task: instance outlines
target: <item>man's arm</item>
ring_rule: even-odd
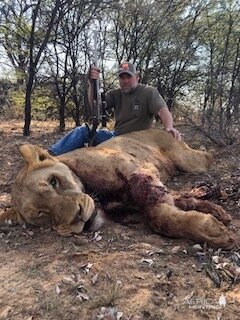
[[[158,115],[160,118],[164,126],[166,131],[171,132],[176,139],[181,140],[181,134],[178,130],[173,127],[173,120],[172,115],[167,107],[163,106],[158,113]]]

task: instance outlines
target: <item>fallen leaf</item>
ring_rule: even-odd
[[[30,230],[26,230],[26,234],[30,236],[33,236],[34,234],[34,232]]]
[[[117,312],[116,318],[118,319],[116,320],[120,320],[123,316],[123,312]]]
[[[226,200],[228,197],[228,195],[225,191],[221,190],[220,191],[220,195],[221,199]]]
[[[153,259],[146,259],[142,258],[141,261],[143,263],[147,263],[149,267],[154,263]]]
[[[64,277],[62,281],[64,282],[62,283],[69,284],[75,284],[75,282],[72,278],[68,277]]]
[[[86,263],[88,264],[83,264],[78,267],[81,269],[83,269],[84,273],[88,274],[93,265],[92,263]]]
[[[142,280],[145,280],[145,277],[140,275],[135,275],[135,278]]]
[[[194,290],[191,292],[186,296],[185,295],[184,301],[188,301],[194,296],[195,290]]]
[[[160,249],[156,249],[158,250],[151,251],[147,251],[147,253],[150,257],[151,256],[155,254],[159,254],[157,255],[164,254],[165,254],[164,250]]]
[[[225,307],[227,303],[226,304],[226,299],[224,295],[222,294],[219,299],[219,303],[220,307]]]
[[[55,287],[56,293],[59,295],[61,293],[61,289],[60,288],[56,283]]]
[[[92,279],[92,283],[95,285],[98,279],[98,273],[96,273],[93,277]]]
[[[77,294],[77,297],[80,301],[85,300],[89,300],[89,296],[87,294],[80,292]]]
[[[217,320],[221,320],[222,318],[223,313],[222,312],[218,312],[217,315]]]

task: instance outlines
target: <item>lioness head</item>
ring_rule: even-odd
[[[85,224],[93,214],[95,207],[93,199],[89,195],[85,194],[83,186],[79,179],[67,166],[48,154],[48,152],[36,146],[30,145],[24,145],[19,149],[26,163],[25,167],[20,171],[13,186],[12,197],[12,205],[16,212],[20,223],[27,223],[38,226],[49,225],[53,227],[60,234],[64,236],[68,236],[74,233],[78,234],[82,231]]]

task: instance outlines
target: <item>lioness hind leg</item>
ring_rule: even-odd
[[[138,207],[145,210],[149,224],[156,233],[162,234],[170,237],[187,238],[194,240],[201,243],[206,242],[215,247],[221,247],[227,249],[231,249],[236,244],[236,237],[233,232],[227,229],[223,223],[210,214],[194,210],[184,211],[174,205],[174,200],[172,196],[156,177],[146,174],[143,170],[140,172],[135,172],[130,179],[130,189],[132,197]]]
[[[232,220],[230,215],[220,206],[210,202],[206,200],[197,199],[193,197],[181,196],[182,197],[175,198],[174,201],[175,205],[179,208],[186,211],[192,210],[196,210],[201,212],[204,213],[208,213],[212,215],[220,221],[225,225],[228,225],[231,221]]]
[[[215,247],[220,247],[226,249],[230,249],[235,246],[237,238],[234,233],[227,229],[222,222],[218,221],[216,218],[209,214],[202,213],[194,210],[184,211],[174,206],[164,203],[165,204],[160,203],[149,209],[146,213],[151,228],[157,233],[172,237],[187,238],[202,243],[206,242]]]

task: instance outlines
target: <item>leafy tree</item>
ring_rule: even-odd
[[[117,10],[113,16],[112,41],[112,46],[118,61],[129,60],[136,64],[141,73],[141,82],[157,85],[160,92],[167,101],[170,109],[173,105],[176,97],[180,92],[185,87],[198,76],[198,69],[196,65],[199,30],[197,23],[202,10],[202,5],[196,4],[189,5],[187,1],[176,1],[164,2],[144,0],[137,0],[133,1],[122,1],[121,5],[124,5],[123,10]]]
[[[93,3],[83,0],[81,2],[77,1],[72,2],[71,6],[64,16],[55,27],[54,33],[52,41],[53,51],[51,46],[48,46],[48,60],[51,72],[51,75],[54,80],[56,91],[56,96],[59,103],[59,109],[60,129],[64,131],[65,125],[65,106],[71,99],[75,105],[75,116],[76,124],[79,125],[80,111],[81,105],[83,103],[86,79],[85,75],[87,66],[86,53],[89,49],[86,46],[86,27],[98,12],[100,8],[100,2]]]
[[[28,40],[30,33],[30,13],[32,9],[32,3],[28,1],[20,0],[2,0],[0,11],[0,44],[3,46],[11,64],[15,71],[15,75],[17,80],[19,84],[24,84],[26,81],[28,66],[29,57],[28,56]]]
[[[38,0],[33,8],[32,12],[31,21],[32,22],[29,40],[29,63],[27,83],[26,87],[25,108],[25,114],[24,135],[30,135],[31,111],[31,96],[34,84],[35,78],[40,60],[49,40],[52,31],[55,24],[63,17],[66,6],[67,8],[68,1],[57,0],[52,3],[46,2],[51,5],[46,8],[43,7],[46,19],[41,19],[41,15],[40,15],[42,8],[43,0]],[[46,20],[47,24],[45,25],[46,29],[41,28],[41,31],[44,32],[40,42],[38,40],[38,28],[37,30],[38,23],[42,28],[42,23]]]
[[[204,55],[204,61],[205,73],[202,78],[204,89],[204,97],[202,105],[202,128],[219,140],[220,145],[224,140],[228,143],[232,143],[237,139],[235,127],[239,126],[238,119],[239,110],[240,92],[239,72],[240,68],[240,53],[239,49],[240,41],[240,32],[239,28],[240,22],[240,8],[237,1],[223,1],[219,3],[215,2],[206,8],[203,18],[203,22],[206,27],[202,35],[201,41],[205,50]]]
[[[184,114],[184,118],[189,120],[201,130],[219,144],[236,142],[238,138],[240,91],[240,9],[238,0],[194,0],[190,1],[184,0],[159,1],[155,0],[97,0],[93,1],[81,0],[66,1],[62,0],[2,0],[3,5],[0,9],[0,44],[4,49],[15,72],[18,82],[21,86],[26,85],[24,134],[29,134],[31,115],[31,99],[34,89],[37,85],[42,87],[43,83],[49,83],[49,92],[53,88],[59,111],[60,128],[64,129],[66,116],[73,115],[77,126],[84,112],[83,107],[85,98],[86,74],[89,65],[94,61],[92,34],[94,28],[99,31],[98,44],[100,48],[99,58],[104,90],[111,88],[117,76],[110,69],[125,59],[134,62],[141,74],[141,82],[156,85],[171,109],[181,105],[182,113],[188,106],[190,111]],[[200,115],[197,120],[193,116]]]

